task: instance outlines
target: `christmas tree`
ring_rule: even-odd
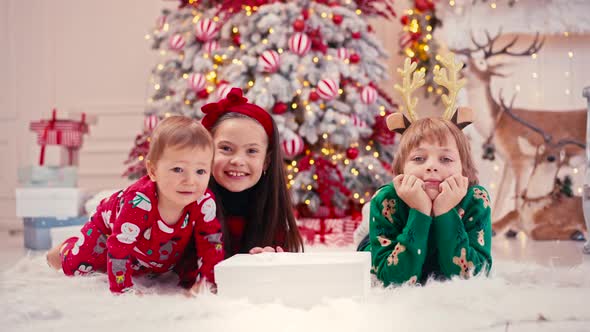
[[[364,0],[326,1],[264,1],[236,2],[235,1],[183,2],[177,10],[163,12],[149,38],[153,40],[153,47],[162,54],[162,60],[153,70],[152,84],[153,90],[146,112],[146,129],[139,135],[128,161],[127,177],[138,177],[145,173],[142,160],[150,131],[159,119],[170,114],[182,114],[197,118],[202,116],[200,109],[205,103],[219,101],[235,86],[244,89],[247,98],[270,112],[277,124],[286,161],[289,185],[294,203],[301,214],[307,216],[340,216],[360,210],[360,205],[368,201],[377,188],[391,179],[390,169],[395,135],[387,130],[383,118],[395,110],[396,104],[374,83],[386,78],[386,68],[380,63],[386,55],[366,19],[371,16],[394,16],[391,6],[387,1]]]

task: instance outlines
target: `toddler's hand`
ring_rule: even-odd
[[[447,212],[456,206],[466,195],[468,186],[468,178],[463,176],[460,173],[446,178],[440,185],[440,193],[434,201],[433,204],[433,210],[434,216],[438,216]]]
[[[431,215],[432,206],[432,202],[424,190],[424,182],[413,175],[409,175],[399,174],[392,180],[397,194],[407,205],[427,215]]]
[[[249,252],[251,254],[257,254],[265,252],[275,252],[279,253],[280,252],[284,252],[283,248],[279,246],[276,247],[276,249],[272,247],[268,246],[267,246],[263,248],[261,247],[256,247],[252,248]]]
[[[205,294],[209,293],[216,294],[217,292],[217,286],[213,283],[207,281],[202,280],[198,282],[197,282],[188,290],[187,295],[187,296],[192,297],[198,296],[200,294]]]

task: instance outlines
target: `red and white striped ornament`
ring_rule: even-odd
[[[304,141],[300,136],[296,135],[292,135],[291,137],[286,139],[282,141],[281,145],[284,153],[284,157],[287,159],[292,159],[304,151]]]
[[[169,45],[170,49],[177,51],[182,50],[186,43],[184,37],[180,34],[175,34],[170,37],[169,41]]]
[[[351,121],[354,127],[361,128],[361,129],[368,128],[368,126],[366,122],[360,118],[355,114],[351,114],[353,115],[350,115]]]
[[[362,89],[361,94],[361,101],[365,104],[369,105],[374,103],[375,102],[377,97],[377,93],[375,89],[370,86],[366,86]]]
[[[210,54],[219,49],[220,46],[219,45],[218,41],[214,40],[213,40],[206,42],[203,46],[203,51],[204,49],[205,53]]]
[[[259,65],[261,69],[265,72],[270,73],[275,73],[280,67],[281,60],[278,52],[273,50],[266,50],[260,55],[259,60]]]
[[[196,23],[195,32],[196,38],[204,42],[211,40],[215,35],[217,31],[217,23],[207,18],[204,18]]]
[[[317,84],[316,91],[321,98],[325,100],[330,100],[338,96],[338,92],[339,88],[337,84],[334,80],[330,79],[323,79]]]
[[[205,89],[206,85],[206,79],[204,75],[199,73],[193,73],[189,75],[188,81],[188,85],[193,91],[197,93]]]
[[[229,92],[230,92],[232,88],[229,84],[225,83],[221,83],[223,84],[218,85],[216,92],[216,96],[218,100],[220,100],[226,97]]]
[[[153,115],[149,115],[144,118],[144,129],[147,131],[153,131],[157,125],[159,120],[159,119],[157,115],[151,114]]]
[[[344,61],[344,60],[348,59],[349,55],[349,52],[347,48],[341,47],[342,48],[338,48],[337,52],[337,56],[340,60]]]
[[[311,48],[311,41],[309,37],[304,33],[296,32],[289,39],[289,47],[291,51],[301,56],[305,55]]]
[[[167,16],[165,15],[163,15],[159,17],[156,22],[156,26],[157,30],[162,30],[164,27],[167,21]]]

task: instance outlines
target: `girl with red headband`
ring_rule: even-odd
[[[214,141],[215,153],[210,184],[220,206],[218,218],[223,221],[226,252],[231,255],[241,253],[280,252],[284,250],[294,252],[303,250],[302,240],[297,228],[288,191],[286,185],[282,153],[280,149],[278,130],[270,114],[260,107],[251,103],[242,95],[242,90],[234,87],[225,98],[218,102],[205,105],[201,108],[205,115],[201,122],[212,134]]]

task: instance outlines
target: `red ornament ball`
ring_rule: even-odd
[[[283,114],[286,112],[288,107],[287,104],[286,104],[282,102],[279,102],[275,104],[272,110],[273,113],[278,115]]]
[[[209,94],[210,93],[206,90],[208,89],[204,89],[200,91],[197,94],[197,95],[200,99],[204,99],[208,98]]]
[[[318,100],[319,100],[320,96],[314,91],[312,91],[309,96],[309,99],[314,102]]]
[[[357,54],[355,53],[350,56],[349,61],[354,64],[358,63],[360,60],[360,56]]]
[[[300,32],[304,31],[305,27],[305,22],[302,20],[298,19],[293,23],[293,27],[295,31]]]
[[[349,148],[346,150],[346,154],[347,158],[348,158],[352,160],[356,159],[358,157],[359,151],[357,148]]]
[[[426,11],[435,9],[434,8],[434,4],[432,1],[428,0],[415,0],[415,8],[421,11]]]
[[[232,39],[233,43],[237,46],[240,46],[241,45],[241,41],[240,36],[241,35],[237,34],[232,37]]]
[[[408,24],[409,22],[409,17],[406,15],[405,15],[401,17],[400,20],[400,21],[404,26]]]
[[[353,39],[360,39],[361,37],[361,33],[359,32],[353,32],[351,35]]]
[[[308,8],[304,8],[301,13],[304,20],[306,20],[309,18],[310,12],[309,14],[309,10]]]
[[[334,15],[333,16],[332,20],[336,25],[340,25],[342,23],[343,19],[344,18],[340,15],[336,15],[338,14]]]

